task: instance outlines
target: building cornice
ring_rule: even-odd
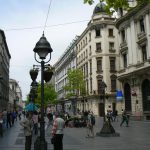
[[[148,3],[149,2],[143,2],[142,4],[138,5],[129,11],[127,14],[116,20],[116,24],[115,24],[118,29],[120,25],[121,23],[122,25],[122,23],[127,21],[128,20],[141,10],[146,6],[150,6]],[[147,9],[143,10],[146,11],[147,11]]]

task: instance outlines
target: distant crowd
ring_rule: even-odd
[[[21,120],[21,117],[22,111],[15,111],[17,110],[10,111],[5,109],[2,111],[0,111],[0,135],[2,138],[3,134],[3,130],[9,128],[10,128],[14,125],[15,121],[19,120],[17,119]]]

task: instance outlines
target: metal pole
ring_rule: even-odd
[[[40,147],[41,145],[41,150],[47,150],[47,144],[45,142],[45,128],[44,113],[44,80],[43,76],[44,72],[44,61],[41,61],[41,115],[40,130],[40,139],[41,143]]]

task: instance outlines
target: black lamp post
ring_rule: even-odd
[[[49,62],[51,58],[51,52],[53,51],[51,47],[49,42],[47,40],[43,33],[42,37],[40,39],[36,44],[35,48],[33,49],[35,58],[36,61],[41,64],[41,114],[40,131],[40,137],[38,137],[34,145],[34,149],[37,150],[47,150],[47,143],[45,139],[45,129],[44,112],[44,64]],[[49,53],[50,58],[49,56],[49,58],[47,62],[44,61],[46,58]],[[42,60],[40,61],[38,61],[36,57],[37,55],[35,54],[38,54],[39,58],[40,59]]]
[[[38,83],[35,81],[34,80],[31,84],[30,94],[29,95],[30,101],[34,103],[35,102],[35,98],[37,98],[37,93]]]
[[[103,126],[101,130],[101,131],[96,134],[98,136],[106,137],[113,136],[113,137],[120,136],[120,134],[115,132],[115,130],[111,124],[110,120],[106,121],[105,114],[105,99],[108,98],[106,94],[105,95],[105,91],[107,87],[106,83],[103,81],[102,81],[100,85],[101,90],[102,92],[102,96],[101,94],[100,98],[103,99],[104,109],[104,117]]]

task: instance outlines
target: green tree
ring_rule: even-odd
[[[68,84],[63,88],[68,92],[67,97],[76,96],[80,96],[78,95],[82,96],[86,94],[86,90],[85,81],[83,76],[83,72],[79,69],[72,69],[74,70],[69,70],[67,74],[68,76]]]
[[[101,2],[106,2],[107,3],[106,8],[105,8],[108,13],[111,14],[115,11],[118,11],[118,9],[130,10],[128,9],[130,9],[128,1],[129,2],[131,2],[131,0],[98,0]],[[146,3],[150,2],[150,0],[137,0],[138,5],[139,4]],[[84,3],[87,3],[91,5],[94,3],[94,0],[84,0]],[[113,9],[114,11],[110,10]]]
[[[55,91],[54,87],[50,84],[44,84],[44,102],[46,107],[48,103],[49,104],[56,104],[57,103],[56,99],[57,97],[57,93]],[[39,84],[37,92],[37,98],[35,100],[35,104],[41,105],[41,88],[40,84]]]

